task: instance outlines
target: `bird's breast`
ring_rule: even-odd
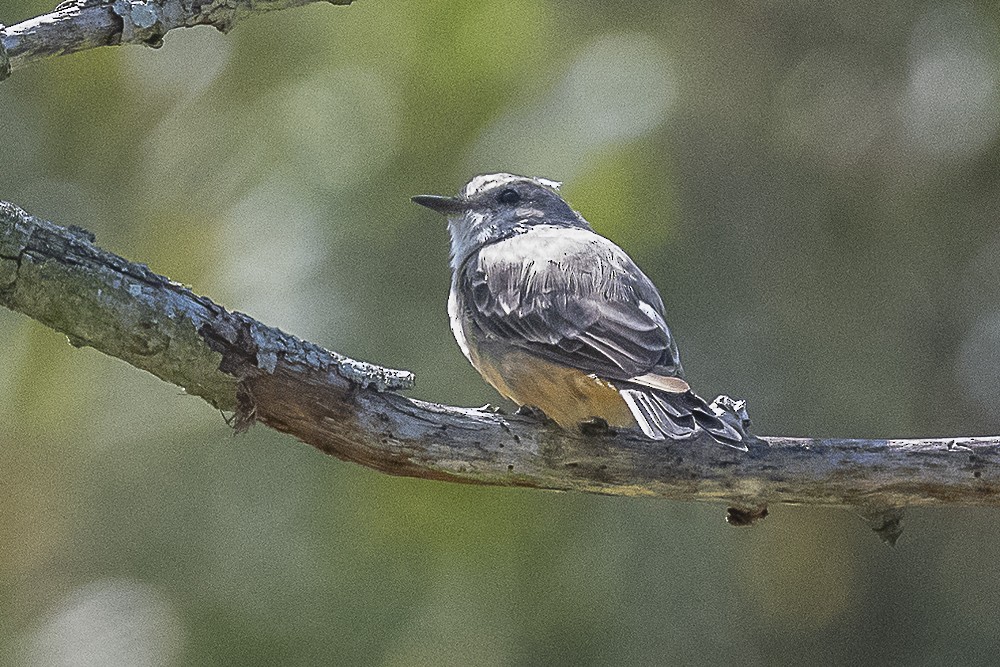
[[[502,395],[518,404],[537,407],[562,427],[570,429],[593,417],[600,417],[615,427],[635,427],[636,423],[625,401],[612,383],[578,369],[553,363],[499,341],[477,341],[474,337],[470,339],[470,361],[483,378]]]

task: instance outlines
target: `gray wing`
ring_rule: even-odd
[[[491,339],[529,351],[539,357],[614,381],[644,434],[653,439],[692,437],[700,426],[721,443],[746,451],[742,433],[716,415],[710,406],[677,378],[683,377],[677,348],[663,317],[663,303],[653,284],[618,246],[588,230],[536,227],[529,232],[484,247],[460,269],[459,284],[466,306],[465,318],[471,322],[480,345]]]
[[[460,284],[469,307],[467,315],[482,337],[498,339],[556,363],[580,369],[606,379],[626,380],[652,372],[660,376],[682,377],[678,350],[663,318],[663,302],[652,283],[616,244],[588,230],[536,227],[529,232],[484,247],[461,268]]]

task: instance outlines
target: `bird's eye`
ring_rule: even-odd
[[[518,203],[520,200],[520,195],[515,189],[506,189],[501,191],[497,197],[498,203],[510,205]]]

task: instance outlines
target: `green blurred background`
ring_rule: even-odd
[[[90,228],[104,247],[149,265],[230,307],[351,356],[416,372],[414,397],[465,406],[499,401],[460,355],[446,324],[447,238],[441,219],[407,201],[416,193],[454,193],[473,173],[504,170],[564,180],[564,195],[602,233],[624,246],[660,287],[693,384],[703,394],[745,396],[760,434],[827,436],[935,436],[997,433],[1000,386],[1000,19],[995,3],[630,2],[365,0],[349,8],[316,5],[247,20],[227,37],[208,27],[170,33],[162,49],[101,49],[37,64],[0,84],[0,195],[49,220]],[[0,327],[0,663],[16,665],[342,665],[988,664],[1000,656],[1000,514],[990,509],[914,509],[896,549],[887,548],[848,510],[778,507],[754,529],[729,528],[722,506],[473,487],[393,478],[329,458],[261,427],[237,439],[207,403],[4,310]],[[3,0],[0,21],[11,25],[52,8],[40,0]]]

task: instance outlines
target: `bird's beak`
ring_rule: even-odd
[[[411,201],[417,204],[428,208],[443,215],[452,215],[462,213],[467,207],[465,203],[461,200],[456,198],[433,195],[419,195],[411,197]]]

